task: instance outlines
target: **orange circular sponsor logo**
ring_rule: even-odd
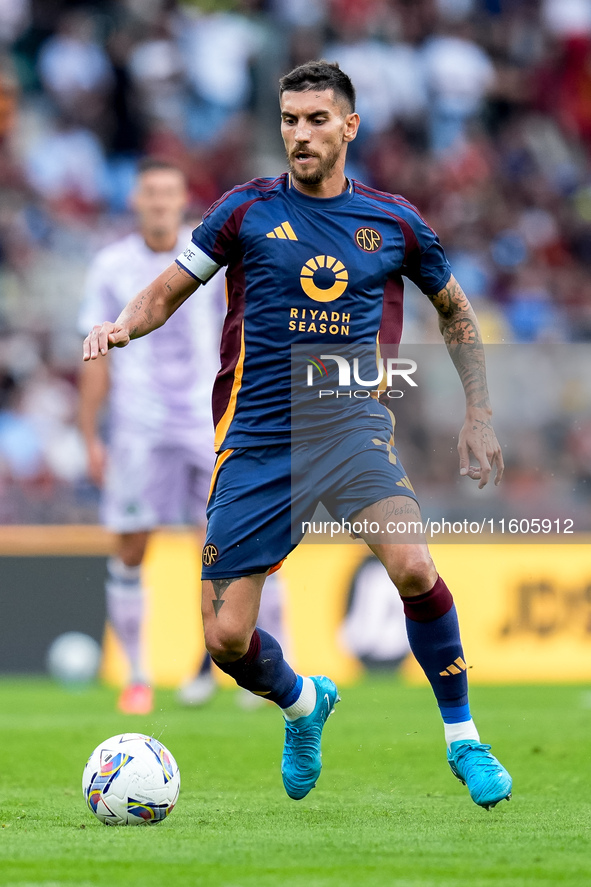
[[[362,227],[357,230],[354,236],[356,244],[364,251],[370,253],[378,251],[381,247],[383,242],[381,234],[377,230],[370,227]]]
[[[348,280],[348,271],[342,262],[334,257],[323,255],[319,255],[308,260],[301,269],[300,276],[300,281],[302,288],[308,297],[318,302],[330,302],[339,298],[347,290]],[[314,279],[317,272],[324,273],[329,280],[329,285],[325,288],[318,286]]]
[[[215,545],[210,543],[205,545],[203,549],[202,556],[202,561],[205,566],[210,566],[216,563],[219,554],[218,550]]]

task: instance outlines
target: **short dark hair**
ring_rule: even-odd
[[[138,177],[145,173],[155,170],[171,170],[176,172],[183,176],[186,180],[186,173],[181,167],[181,166],[172,161],[162,158],[146,156],[139,160],[137,167],[137,173]]]
[[[323,59],[316,61],[310,61],[297,67],[280,79],[280,97],[286,91],[302,92],[314,89],[322,91],[330,89],[334,91],[335,97],[340,96],[346,100],[350,108],[350,113],[355,110],[356,93],[350,78],[340,68],[337,62],[332,63]]]

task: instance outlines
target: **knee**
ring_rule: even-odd
[[[436,582],[438,574],[428,551],[419,549],[406,551],[402,556],[397,558],[395,563],[388,570],[391,579],[396,586],[401,596],[409,597],[422,594],[430,590]]]
[[[220,663],[233,662],[245,655],[248,650],[252,633],[248,636],[241,628],[225,625],[214,624],[204,625],[205,645],[213,660]]]

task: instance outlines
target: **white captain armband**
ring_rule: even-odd
[[[203,283],[207,281],[218,271],[221,266],[213,260],[192,241],[180,256],[176,260],[178,264],[199,281]]]

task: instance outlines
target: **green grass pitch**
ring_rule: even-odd
[[[42,680],[0,680],[0,884],[4,887],[35,885],[200,887],[366,887],[455,887],[591,885],[591,692],[584,687],[474,688],[471,699],[481,733],[514,776],[514,798],[489,812],[476,807],[446,766],[441,724],[429,689],[407,687],[395,678],[380,675],[342,692],[343,700],[324,733],[324,769],[318,786],[303,802],[290,801],[284,793],[279,770],[283,731],[280,715],[271,705],[248,713],[237,708],[233,692],[221,692],[208,707],[198,710],[180,710],[171,692],[159,691],[155,715],[145,718],[121,716],[114,711],[115,693],[100,687],[74,694]],[[168,745],[180,765],[182,783],[179,804],[169,819],[154,826],[111,828],[101,825],[84,806],[80,785],[83,766],[92,749],[108,736],[125,731],[151,732]]]

